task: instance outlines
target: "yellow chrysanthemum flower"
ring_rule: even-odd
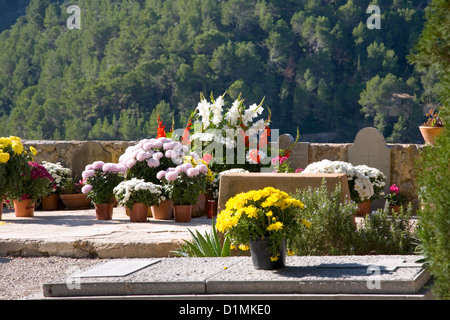
[[[292,256],[296,253],[295,252],[291,250],[287,250],[287,254],[290,256]]]
[[[33,147],[32,146],[29,148],[33,156],[35,156],[37,154],[37,150]]]
[[[270,259],[272,262],[277,261],[278,260],[278,256],[271,256]]]
[[[309,229],[311,226],[311,222],[307,221],[309,220],[303,219],[302,218],[302,223]]]
[[[13,142],[12,145],[12,147],[15,153],[17,154],[21,154],[23,151],[23,145],[19,142]]]
[[[7,163],[5,162],[9,161],[10,157],[9,153],[2,153],[4,152],[0,153],[0,163]]]
[[[244,244],[240,244],[239,247],[239,249],[243,250],[241,251],[245,251],[249,250],[249,246]]]
[[[276,222],[271,224],[265,229],[268,231],[277,231],[282,229],[284,225],[283,224],[282,222]]]

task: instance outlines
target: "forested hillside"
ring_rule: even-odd
[[[248,103],[259,103],[264,96],[264,104],[272,110],[272,128],[280,129],[280,133],[295,133],[297,126],[302,134],[330,132],[330,142],[352,142],[360,127],[376,125],[391,142],[421,142],[418,126],[424,121],[422,108],[436,103],[439,85],[434,69],[420,74],[406,59],[423,28],[424,9],[429,1],[383,0],[155,0],[69,0],[65,1],[31,0],[23,16],[0,34],[0,135],[15,135],[30,139],[117,139],[132,140],[156,135],[156,108],[167,128],[175,118],[175,128],[184,127],[191,112],[197,105],[201,92],[217,96],[227,92],[225,100],[229,103],[241,93]],[[67,29],[66,22],[70,15],[65,8],[75,4],[81,8],[81,29]],[[381,12],[381,29],[369,29],[365,23],[372,13],[365,13],[369,4],[377,4]]]

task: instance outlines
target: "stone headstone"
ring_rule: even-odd
[[[360,165],[366,165],[370,167],[376,168],[383,172],[386,177],[385,194],[389,193],[390,179],[390,149],[386,144],[384,137],[378,129],[371,127],[366,127],[368,128],[361,129],[356,136],[353,145],[348,150],[348,162],[355,166]],[[382,196],[379,200],[373,201],[372,208],[379,208],[384,206],[385,201]]]
[[[71,159],[70,168],[72,171],[72,175],[74,178],[81,179],[81,175],[84,170],[86,165],[93,163],[95,161],[112,162],[112,156],[110,152],[106,151],[100,143],[93,141],[85,141],[81,146],[76,152],[73,152]]]
[[[333,192],[339,183],[342,187],[342,201],[346,198],[350,199],[347,176],[343,173],[323,174],[274,173],[232,173],[221,176],[220,181],[218,204],[218,212],[224,209],[227,201],[232,197],[239,193],[254,190],[259,190],[269,186],[288,193],[296,194],[298,190],[305,189],[309,187],[318,188],[321,186],[323,180],[325,180],[327,187],[329,193]]]
[[[299,167],[303,169],[308,165],[309,153],[309,142],[297,142],[293,147],[288,162],[294,170]],[[295,140],[290,134],[284,134],[279,137],[279,146],[280,150],[289,148],[293,144]]]

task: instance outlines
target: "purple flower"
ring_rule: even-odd
[[[159,179],[160,180],[165,177],[166,173],[166,171],[162,170],[158,172],[156,176],[158,180]]]
[[[128,168],[130,168],[134,166],[137,162],[136,159],[130,159],[126,160],[125,166]]]
[[[199,170],[196,168],[189,168],[188,170],[187,168],[187,173],[188,177],[194,177],[198,175],[199,174]]]
[[[96,161],[92,164],[92,168],[95,170],[102,170],[103,166],[105,163],[102,161]]]
[[[153,148],[156,149],[162,149],[163,146],[163,142],[159,139],[157,139],[157,140],[153,142]]]
[[[93,177],[95,175],[95,171],[93,170],[86,170],[82,172],[82,178],[85,179],[90,178],[88,177]]]
[[[88,193],[92,190],[92,186],[88,184],[87,184],[83,186],[81,190],[83,194],[87,194]]]
[[[147,162],[147,163],[150,168],[157,167],[161,164],[160,163],[159,160],[152,158],[150,158]]]
[[[165,177],[167,181],[175,181],[177,179],[178,175],[179,174],[174,171],[171,171],[166,173]]]
[[[203,164],[200,164],[195,167],[198,168],[199,172],[202,173],[206,173],[208,172],[208,168],[207,166]]]
[[[160,159],[165,155],[161,152],[157,152],[155,153],[154,153],[152,157],[155,159],[159,160]]]

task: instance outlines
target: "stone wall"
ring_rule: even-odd
[[[86,165],[94,161],[99,160],[107,162],[118,162],[118,159],[124,152],[128,146],[136,144],[136,141],[36,141],[26,140],[22,142],[26,145],[33,146],[39,151],[34,160],[38,162],[44,161],[55,162],[59,162],[66,167],[71,168],[74,176],[81,177],[81,173]],[[400,188],[401,192],[417,205],[417,186],[415,180],[416,175],[415,170],[415,162],[423,145],[409,144],[386,144],[390,151],[390,184],[396,183]],[[302,143],[302,148],[298,148],[305,154],[299,155],[295,155],[295,150],[291,156],[306,157],[302,164],[310,163],[326,159],[334,161],[348,161],[348,150],[354,144],[350,143],[337,144],[329,143]]]

